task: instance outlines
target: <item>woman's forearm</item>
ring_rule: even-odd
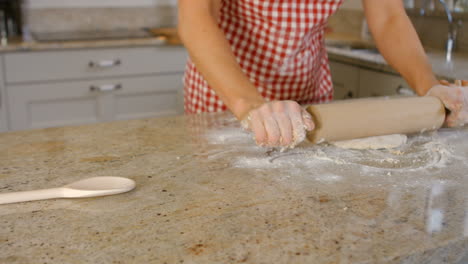
[[[415,91],[420,95],[425,95],[430,88],[438,83],[433,73],[431,66],[416,32],[411,22],[405,12],[402,1],[388,0],[364,0],[365,11],[372,34],[379,50],[388,63],[398,71]]]
[[[261,105],[264,101],[254,85],[243,72],[237,61],[225,36],[218,26],[216,17],[218,10],[216,9],[220,0],[200,0],[195,1],[191,0],[179,0],[179,33],[190,55],[191,59],[205,79],[230,110],[235,114],[237,118],[242,119],[251,110]]]

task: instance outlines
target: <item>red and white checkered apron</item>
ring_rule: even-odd
[[[334,13],[341,4],[343,0],[223,0],[220,12],[219,24],[230,44],[240,66],[261,94],[267,100],[294,100],[301,104],[319,103],[331,101],[333,97],[333,89],[326,50],[324,43],[324,33],[328,17]],[[189,59],[184,79],[185,87],[185,113],[218,112],[228,109],[203,78],[193,63]]]

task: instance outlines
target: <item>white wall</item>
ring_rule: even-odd
[[[26,0],[26,5],[31,8],[45,8],[58,7],[62,8],[73,7],[116,7],[143,6],[166,5],[176,5],[177,0]]]
[[[362,9],[362,0],[344,0],[342,7],[342,8],[351,9]],[[376,0],[374,1],[378,1],[380,0]]]

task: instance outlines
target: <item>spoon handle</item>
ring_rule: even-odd
[[[48,199],[59,198],[63,197],[63,188],[52,188],[50,189],[45,189],[30,191],[16,192],[4,193],[0,193],[0,205],[3,204],[15,203],[22,202]]]

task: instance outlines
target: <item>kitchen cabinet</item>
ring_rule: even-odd
[[[407,83],[402,77],[390,74],[364,69],[359,69],[359,81],[360,97],[372,97],[391,96],[398,95],[402,96],[407,95],[413,95],[415,94]]]
[[[3,65],[2,61],[4,57],[0,56],[0,132],[4,132],[8,130],[7,117],[6,91],[5,89],[3,73]]]
[[[74,83],[35,84],[17,85],[8,87],[8,93],[10,105],[10,123],[13,130],[47,127],[65,125],[73,125],[97,122],[100,120],[104,120],[106,116],[102,102],[105,101],[105,96],[100,97],[90,91],[89,88],[90,82],[72,82]]]
[[[183,85],[182,80],[186,59],[186,51],[181,47],[141,47],[139,48],[105,49],[19,53],[5,54],[5,70],[6,86],[10,108],[9,113],[9,121],[11,130],[17,130],[69,125],[75,125],[107,121],[173,115],[183,113]]]
[[[6,82],[9,84],[44,81],[54,81],[84,79],[118,76],[124,76],[148,74],[181,72],[185,69],[186,53],[182,47],[172,46],[165,47],[150,47],[103,49],[81,50],[51,51],[35,52],[11,53],[5,54],[5,68]]]
[[[335,100],[354,98],[389,96],[407,96],[416,95],[403,78],[397,75],[362,68],[349,64],[342,63],[334,61],[330,61],[330,66],[332,75],[332,79],[334,87],[334,95]]]
[[[10,86],[8,91],[10,104],[10,122],[13,130],[28,128],[38,128],[67,125],[73,125],[125,119],[143,118],[167,115],[174,115],[180,113],[179,91],[183,87],[172,84],[180,82],[180,74],[169,74],[169,75],[129,78],[122,78],[99,80],[51,83],[41,84],[30,84]]]
[[[334,99],[339,100],[353,98],[358,96],[359,86],[359,68],[357,67],[341,63],[330,61],[330,67],[332,78],[333,85],[334,89]]]

